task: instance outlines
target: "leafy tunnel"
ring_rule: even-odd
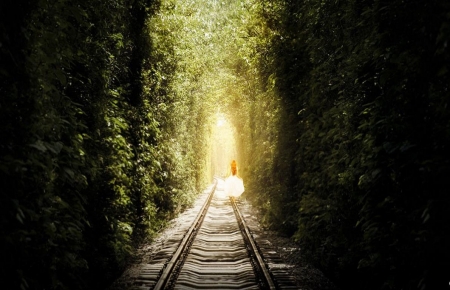
[[[296,240],[306,257],[343,289],[447,289],[450,278],[450,198],[447,191],[450,186],[450,71],[450,3],[445,0],[363,0],[359,1],[293,0],[73,0],[0,1],[0,259],[2,283],[17,289],[103,289],[124,269],[138,243],[153,237],[170,219],[188,207],[215,175],[225,175],[230,159],[236,159],[247,189],[243,196],[260,209],[264,224]]]

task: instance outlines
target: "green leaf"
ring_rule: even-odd
[[[33,144],[28,145],[37,149],[42,152],[46,152],[47,150],[47,148],[41,140],[38,140]]]

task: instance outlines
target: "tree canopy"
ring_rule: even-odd
[[[449,52],[450,3],[443,0],[344,1],[236,0],[119,0],[108,1],[20,0],[0,2],[0,212],[0,273],[17,289],[102,289],[124,269],[135,247],[162,229],[167,221],[192,203],[197,193],[217,174],[226,174],[227,158],[234,154],[246,187],[245,197],[261,210],[264,224],[292,237],[299,243],[305,258],[327,274],[341,289],[441,289],[448,286],[449,261],[450,199],[447,193],[450,173]],[[226,120],[226,127],[218,129],[217,119]]]

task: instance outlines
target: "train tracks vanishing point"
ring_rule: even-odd
[[[217,179],[194,220],[190,226],[174,237],[165,246],[154,258],[151,263],[144,266],[141,271],[140,275],[133,285],[132,290],[151,289],[297,289],[294,280],[285,272],[279,270],[272,273],[268,264],[264,258],[264,254],[255,241],[239,209],[235,200],[224,196],[221,187],[222,180]]]

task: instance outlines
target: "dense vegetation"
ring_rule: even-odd
[[[0,252],[2,285],[12,285],[12,289],[101,289],[124,267],[133,248],[143,237],[150,236],[162,227],[166,220],[191,202],[200,188],[210,181],[209,156],[202,153],[208,145],[203,134],[208,130],[197,126],[205,116],[198,101],[173,92],[174,73],[178,65],[173,46],[174,39],[158,21],[159,1],[148,0],[86,1],[43,0],[35,1],[1,1],[0,8],[0,93],[0,159],[1,183],[0,206]]]
[[[211,178],[218,147],[212,145],[217,115],[224,116],[234,125],[239,168],[246,185],[245,196],[261,209],[265,224],[296,238],[306,258],[322,270],[343,289],[443,289],[449,282],[450,200],[446,192],[450,184],[450,150],[449,73],[450,4],[443,0],[342,1],[280,0],[119,0],[109,1],[21,0],[0,2],[0,221],[1,276],[14,285],[14,289],[102,289],[123,269],[135,245],[163,227],[166,220],[182,210]]]
[[[248,194],[263,210],[267,223],[295,236],[306,255],[343,289],[443,289],[448,286],[449,276],[450,199],[448,195],[450,168],[450,112],[448,108],[450,77],[449,71],[450,7],[447,1],[299,1],[277,0],[253,5],[258,17],[248,29],[248,36],[253,39],[254,62],[246,68],[248,74],[257,69],[260,78],[249,91],[254,101],[246,103],[246,117],[238,124],[244,144],[241,148]]]

